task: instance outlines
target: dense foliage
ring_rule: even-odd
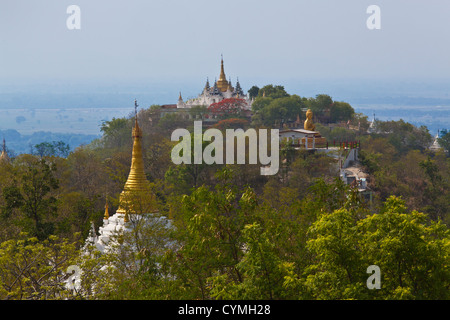
[[[238,127],[270,126],[280,121],[295,120],[305,107],[314,109],[319,119],[327,119],[316,127],[328,141],[360,140],[360,166],[369,176],[368,182],[373,196],[370,202],[355,188],[340,181],[337,163],[332,154],[310,153],[281,143],[281,166],[278,174],[270,177],[260,175],[259,165],[174,165],[169,156],[175,142],[170,141],[171,130],[178,127],[192,128],[193,120],[174,116],[158,119],[154,115],[160,108],[155,106],[139,112],[138,119],[144,133],[143,142],[144,160],[147,177],[156,196],[159,216],[169,218],[134,229],[133,234],[122,237],[118,254],[100,255],[91,248],[83,247],[92,222],[97,229],[102,223],[105,203],[109,204],[110,214],[114,213],[130,167],[132,118],[113,119],[102,124],[103,137],[68,154],[46,153],[58,144],[41,144],[42,153],[20,155],[7,162],[0,162],[0,299],[339,299],[449,299],[450,285],[449,254],[450,159],[444,151],[430,152],[431,137],[425,127],[417,128],[402,121],[378,122],[376,130],[369,134],[367,117],[354,112],[348,104],[334,101],[326,94],[307,99],[288,94],[281,86],[268,85],[262,88],[252,87],[255,115],[251,122],[231,116],[214,125],[220,130]],[[63,281],[68,278],[74,265],[82,269],[82,283],[75,288],[65,287]],[[368,268],[374,265],[381,269],[381,289],[369,289],[367,285],[370,274]],[[208,110],[199,107],[191,112],[202,117]],[[91,250],[90,255],[81,255],[80,249]]]

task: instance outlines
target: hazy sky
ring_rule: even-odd
[[[224,56],[227,77],[243,79],[269,79],[376,78],[450,78],[450,1],[446,0],[306,0],[230,0],[226,1],[202,0],[19,0],[0,0],[0,80],[1,84],[26,82],[37,83],[53,79],[64,81],[127,81],[131,79],[148,79],[179,82],[199,81],[203,84],[208,76],[212,82],[219,75],[220,55]],[[81,10],[81,30],[69,30],[66,25],[68,5],[77,4]],[[377,4],[381,10],[381,30],[369,30],[365,24],[370,14],[366,13],[367,6]]]

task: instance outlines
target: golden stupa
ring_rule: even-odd
[[[2,161],[9,162],[10,160],[6,150],[6,143],[4,137],[3,140],[2,151],[0,157],[0,161]]]
[[[141,141],[142,137],[142,132],[138,124],[137,117],[137,103],[135,100],[135,124],[132,131],[133,143],[131,166],[128,178],[126,182],[123,190],[120,196],[120,203],[117,213],[125,214],[125,221],[128,221],[128,213],[145,213],[149,209],[153,209],[148,207],[148,200],[154,199],[150,187],[150,183],[147,179],[144,170],[144,166]]]
[[[219,79],[217,82],[217,86],[220,90],[222,92],[226,92],[229,88],[231,92],[233,89],[231,85],[231,82],[227,82],[225,74],[224,69],[223,57],[222,56],[221,63],[221,70],[220,74]]]
[[[106,202],[105,207],[104,220],[108,220],[110,216],[109,215],[109,209],[108,202]]]

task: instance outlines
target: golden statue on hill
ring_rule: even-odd
[[[315,131],[315,126],[312,119],[313,115],[313,114],[311,110],[312,109],[308,109],[306,113],[306,118],[307,118],[304,123],[304,129],[307,130],[311,131]]]

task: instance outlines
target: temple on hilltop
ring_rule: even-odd
[[[235,98],[244,99],[247,104],[247,107],[250,111],[252,100],[244,92],[242,89],[238,78],[234,87],[231,80],[231,78],[227,81],[226,76],[224,69],[224,62],[222,56],[221,63],[219,79],[216,79],[212,85],[210,83],[207,77],[206,83],[201,93],[197,98],[191,99],[184,101],[180,92],[178,100],[176,107],[178,109],[190,108],[194,106],[210,106],[211,104],[219,102],[225,99],[231,98]]]
[[[376,133],[378,129],[377,130],[377,125],[375,115],[375,113],[373,113],[373,117],[372,122],[371,120],[368,130],[367,128],[367,133]]]
[[[109,207],[107,201],[105,207],[105,212],[103,220],[103,225],[99,227],[98,231],[99,235],[95,232],[95,227],[92,222],[90,234],[85,243],[93,245],[101,252],[108,252],[116,243],[117,237],[126,232],[132,231],[138,223],[145,220],[149,221],[152,219],[166,219],[159,215],[155,206],[155,201],[156,197],[150,188],[150,184],[146,177],[144,170],[144,164],[142,152],[142,131],[139,126],[137,118],[137,103],[135,100],[135,123],[132,131],[133,145],[131,166],[129,174],[123,190],[120,195],[119,207],[115,214],[109,215]]]
[[[432,144],[429,149],[434,152],[438,151],[438,150],[442,149],[442,148],[439,143],[440,133],[440,132],[438,129],[436,136],[435,136]]]

